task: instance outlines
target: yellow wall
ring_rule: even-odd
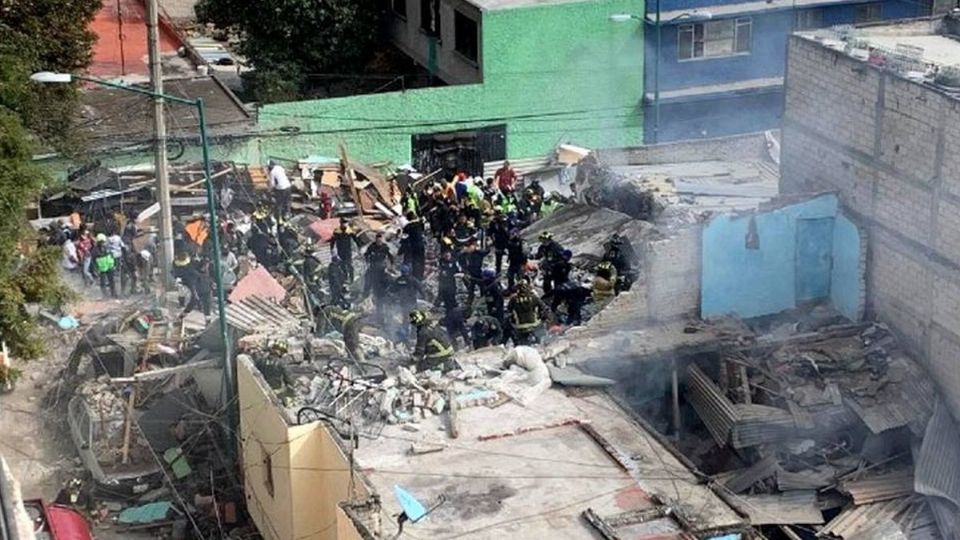
[[[349,461],[328,431],[325,424],[318,422],[301,426],[288,426],[276,403],[269,398],[272,392],[256,374],[256,369],[248,358],[241,356],[238,360],[238,389],[245,487],[249,512],[264,537],[270,540],[338,540],[338,531],[343,528],[338,523],[338,504],[353,495],[365,497],[365,489],[358,481],[351,489],[351,474]],[[263,464],[264,450],[271,455],[274,488],[272,497],[267,487],[267,473]]]

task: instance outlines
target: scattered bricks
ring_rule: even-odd
[[[440,452],[444,450],[444,446],[422,444],[418,443],[413,443],[410,448],[410,454],[415,455],[420,455]]]

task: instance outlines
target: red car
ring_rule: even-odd
[[[24,501],[25,510],[32,520],[35,533],[38,540],[94,540],[90,525],[82,514],[67,506],[55,504],[50,504],[38,499]]]

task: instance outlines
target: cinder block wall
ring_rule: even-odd
[[[645,290],[647,313],[648,319],[661,320],[668,320],[687,315],[696,315],[699,311],[700,299],[701,227],[698,225],[685,228],[667,238],[647,242],[641,247],[643,260],[642,274],[643,286]]]
[[[918,357],[923,358],[948,400],[955,417],[960,417],[960,101],[885,72],[799,36],[792,36],[789,44],[784,117],[782,132],[781,187],[782,193],[837,190],[843,203],[866,228],[870,240],[867,256],[867,313],[889,323]]]

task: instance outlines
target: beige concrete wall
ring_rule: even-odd
[[[478,63],[471,62],[454,50],[455,36],[454,27],[455,11],[459,11],[477,22],[478,30],[478,49],[482,41],[482,14],[476,7],[463,0],[442,1],[440,5],[441,29],[441,38],[436,50],[437,74],[447,84],[466,84],[483,82],[481,66],[482,58],[478,58]],[[429,62],[429,39],[426,33],[420,29],[421,17],[421,4],[419,0],[407,0],[406,5],[407,16],[404,20],[392,11],[388,14],[391,37],[398,47],[422,66],[427,67]],[[477,52],[482,57],[482,49]]]
[[[338,504],[352,495],[363,497],[367,494],[362,482],[353,482],[349,461],[325,425],[319,422],[301,426],[289,426],[273,394],[248,358],[241,356],[238,360],[238,388],[242,445],[241,450],[248,510],[263,536],[271,540],[313,539],[318,540],[336,540],[340,537],[338,531],[345,527],[338,523]],[[265,453],[270,455],[271,472],[266,470]],[[273,492],[268,488],[268,476],[272,473]]]
[[[783,192],[837,191],[843,203],[866,228],[869,239],[867,263],[867,313],[891,324],[906,345],[923,360],[949,402],[955,417],[960,415],[960,245],[960,101],[878,69],[795,35],[790,40],[782,133],[781,188]]]
[[[337,540],[366,540],[358,531],[353,521],[346,513],[343,509],[338,507],[336,510],[337,522]]]

